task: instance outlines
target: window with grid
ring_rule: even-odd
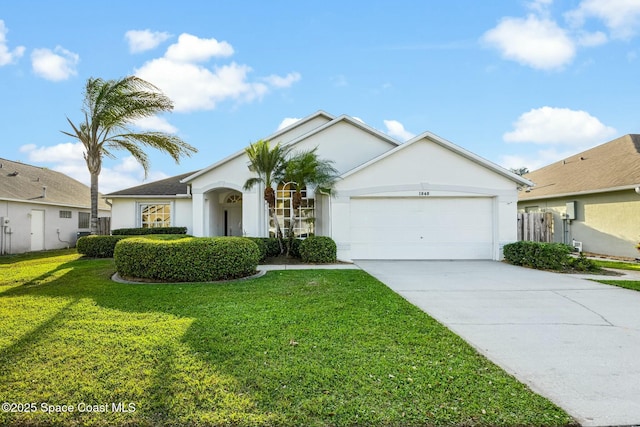
[[[86,229],[90,228],[90,213],[84,212],[79,212],[78,215],[78,228],[82,229]]]
[[[314,199],[308,197],[306,189],[301,190],[302,197],[299,207],[295,210],[293,201],[295,193],[295,183],[290,182],[279,185],[276,192],[276,203],[275,210],[282,233],[286,237],[291,232],[297,237],[305,237],[314,233],[315,211]],[[275,224],[270,219],[270,234],[275,235]]]
[[[171,224],[171,207],[169,203],[164,204],[144,204],[140,205],[141,227],[146,228],[152,228],[169,227]]]
[[[72,218],[72,211],[61,210],[60,212],[59,210],[59,218],[69,219]]]

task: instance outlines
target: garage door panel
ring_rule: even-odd
[[[381,198],[357,199],[351,200],[351,251],[353,259],[491,259],[493,244],[492,200],[488,198]]]

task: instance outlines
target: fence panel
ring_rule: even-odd
[[[553,242],[553,216],[551,212],[535,212],[525,213],[518,213],[518,220],[517,237],[519,241],[523,240],[527,241],[546,242]]]

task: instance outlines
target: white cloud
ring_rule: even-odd
[[[63,143],[52,146],[38,146],[34,144],[21,145],[19,151],[26,154],[29,162],[50,165],[51,169],[65,174],[79,181],[88,186],[90,185],[90,176],[83,157],[84,147],[79,143]],[[104,194],[148,182],[169,177],[165,173],[158,171],[151,171],[145,181],[144,176],[144,171],[141,165],[131,156],[113,161],[105,158],[99,180],[99,191]]]
[[[615,135],[617,131],[613,128],[605,125],[598,119],[585,111],[545,106],[541,108],[531,110],[521,115],[514,124],[514,130],[503,135],[503,139],[507,142],[520,142],[525,143],[571,145],[581,147],[603,142]]]
[[[156,116],[150,116],[152,117],[147,117],[136,120],[133,124],[137,127],[143,130],[158,131],[173,134],[177,133],[178,129],[172,125],[164,118]]]
[[[277,129],[278,131],[287,127],[299,121],[301,119],[299,118],[292,118],[286,117],[288,118],[283,119],[280,124],[279,124]]]
[[[404,129],[404,125],[395,120],[383,120],[384,123],[387,129],[386,132],[389,135],[399,140],[404,141],[408,140],[414,137],[416,135]]]
[[[600,31],[595,32],[591,33],[584,32],[579,34],[577,40],[578,44],[582,46],[589,47],[593,47],[597,46],[602,45],[608,42],[608,38],[606,34]]]
[[[283,77],[272,75],[253,81],[249,81],[249,73],[253,70],[249,66],[232,62],[228,64],[209,68],[200,63],[215,57],[232,55],[234,49],[226,42],[218,42],[214,39],[203,39],[183,33],[179,38],[178,42],[170,46],[163,57],[148,61],[135,71],[136,75],[154,84],[173,100],[176,112],[184,112],[215,109],[218,103],[227,100],[234,100],[238,102],[250,102],[261,98],[271,90],[290,86],[301,78],[299,73],[293,72]]]
[[[565,16],[575,27],[582,27],[588,18],[596,18],[602,20],[609,30],[613,38],[624,39],[630,39],[638,33],[638,28],[640,25],[640,0],[583,0],[577,8],[565,14]]]
[[[486,44],[499,50],[504,58],[538,69],[546,70],[559,69],[571,62],[575,55],[575,44],[562,28],[557,25],[554,21],[533,15],[529,15],[526,19],[509,17],[503,18],[497,26],[483,34],[482,41]]]
[[[213,57],[227,57],[233,55],[234,51],[232,46],[225,41],[219,42],[214,38],[208,39],[203,39],[189,34],[183,33],[178,37],[178,42],[169,46],[165,54],[165,58],[178,62],[202,62],[207,61]]]
[[[153,32],[148,29],[143,30],[130,30],[125,33],[125,38],[127,39],[129,46],[130,53],[138,53],[153,49],[171,37],[171,34],[164,32]]]
[[[24,54],[25,48],[24,46],[19,46],[10,51],[7,45],[6,35],[8,32],[3,20],[0,20],[0,66],[7,65],[13,63]]]
[[[53,51],[45,48],[39,49],[34,49],[31,56],[33,71],[39,76],[52,81],[60,81],[68,79],[69,77],[77,75],[77,71],[76,67],[79,62],[79,55],[65,49],[58,45]]]
[[[296,72],[292,72],[283,77],[275,75],[271,75],[262,79],[267,83],[276,88],[285,88],[290,87],[293,83],[297,82],[301,79],[301,75]]]

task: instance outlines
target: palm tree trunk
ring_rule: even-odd
[[[280,254],[284,254],[284,246],[282,240],[282,234],[280,226],[277,217],[276,213],[275,208],[269,206],[269,212],[274,222],[276,229],[276,237],[278,241],[280,249]]]
[[[92,235],[98,233],[98,183],[99,173],[91,173],[91,181],[90,194],[91,202],[90,225],[90,232]]]

